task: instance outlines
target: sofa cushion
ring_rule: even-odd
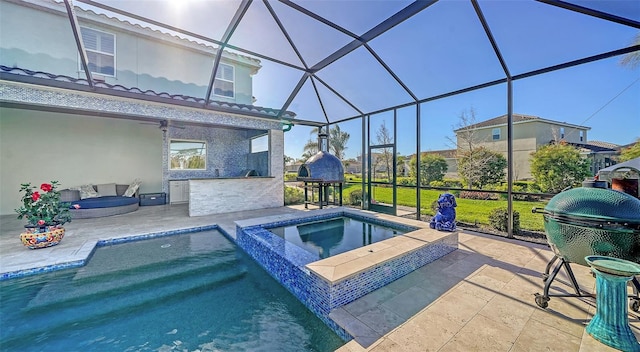
[[[138,203],[139,200],[137,198],[118,196],[106,196],[100,197],[88,198],[76,201],[70,204],[70,209],[75,209],[74,205],[79,205],[81,209],[85,209],[104,208],[122,206]]]
[[[115,196],[117,195],[116,190],[116,184],[114,183],[111,183],[107,184],[99,184],[96,186],[98,192],[100,196]]]
[[[141,183],[141,180],[137,179],[135,179],[125,192],[124,195],[126,197],[133,197],[137,191]]]
[[[60,198],[61,202],[74,202],[80,200],[80,193],[78,190],[72,189],[64,189],[60,191]]]
[[[80,195],[80,199],[85,199],[90,198],[99,197],[99,195],[96,189],[93,185],[89,184],[88,184],[77,187],[71,188],[70,189],[79,191]]]

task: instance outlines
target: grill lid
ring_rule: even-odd
[[[589,221],[612,222],[635,224],[640,224],[640,200],[626,193],[608,189],[578,187],[562,192],[554,196],[545,207],[545,210],[549,216],[559,218],[570,218]]]

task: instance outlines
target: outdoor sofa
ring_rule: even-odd
[[[117,215],[128,213],[135,211],[139,208],[139,201],[137,187],[135,187],[134,193],[130,196],[125,195],[126,191],[130,188],[130,185],[114,184],[88,185],[75,188],[61,190],[61,202],[70,202],[70,211],[72,215],[72,219],[79,219],[94,218]],[[95,193],[91,192],[92,188]],[[87,195],[87,189],[89,194]]]

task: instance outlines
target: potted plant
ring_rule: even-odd
[[[57,180],[50,183],[45,183],[41,184],[39,189],[29,183],[21,184],[20,192],[23,193],[21,201],[22,205],[15,210],[18,215],[18,219],[26,218],[27,222],[25,226],[26,230],[21,236],[22,243],[29,248],[33,249],[49,247],[58,244],[64,236],[64,224],[71,221],[71,214],[69,210],[70,204],[65,202],[61,202],[60,192],[57,190],[58,184]]]

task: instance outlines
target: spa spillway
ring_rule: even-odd
[[[558,297],[578,297],[587,296],[580,289],[569,264],[574,263],[586,266],[585,256],[594,255],[606,256],[640,263],[640,200],[625,193],[609,189],[581,187],[559,193],[551,199],[543,211],[545,232],[549,244],[555,255],[547,265],[543,278],[545,285],[543,295],[536,294],[536,302],[541,308],[546,308],[550,299],[549,290],[561,267],[565,268],[575,291],[575,295],[567,294],[552,295]],[[635,311],[639,311],[640,301],[637,296],[632,298],[630,306]],[[633,283],[637,291],[640,287],[638,280],[634,278]],[[551,267],[559,261],[551,272]]]

